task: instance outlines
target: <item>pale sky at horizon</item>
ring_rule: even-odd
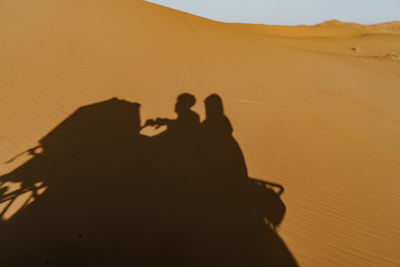
[[[336,19],[347,22],[354,22],[366,24],[380,23],[389,21],[400,20],[400,0],[148,0],[148,1],[197,15],[215,20],[227,22],[258,23],[262,24],[293,25],[306,24],[310,25],[319,23],[327,20]]]

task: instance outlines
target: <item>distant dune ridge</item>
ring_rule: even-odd
[[[350,23],[344,22],[337,20],[330,20],[314,25],[318,27],[335,26],[344,26],[359,27],[365,29],[387,30],[398,31],[400,30],[400,21],[395,21],[383,23],[366,25],[361,24],[357,23]]]
[[[31,185],[39,191],[29,203],[22,200],[11,203],[4,197],[26,185],[6,181],[11,173],[39,153],[34,149],[40,140],[81,107],[116,98],[140,104],[140,119],[142,124],[149,118],[164,117],[175,118],[174,107],[177,95],[184,92],[193,94],[197,100],[193,109],[205,118],[204,99],[212,93],[220,95],[223,101],[226,115],[232,124],[233,134],[242,150],[249,176],[283,185],[285,189],[282,199],[286,208],[285,216],[274,237],[279,237],[300,266],[400,266],[400,231],[398,224],[400,217],[400,21],[371,25],[363,25],[332,20],[313,26],[273,26],[216,22],[139,0],[22,1],[2,0],[0,4],[0,238],[0,264],[11,252],[13,257],[28,255],[29,245],[22,246],[20,251],[7,251],[12,246],[18,248],[24,237],[1,234],[6,229],[12,229],[13,220],[26,221],[27,229],[35,229],[26,214],[34,216],[32,207],[41,207],[41,200],[52,196],[52,189],[39,182]],[[106,189],[129,193],[122,180],[109,179]],[[110,215],[104,222],[129,205],[107,206],[107,201],[98,195]],[[158,133],[149,127],[140,133],[151,136]],[[79,208],[76,198],[67,191],[66,195]],[[85,239],[87,234],[73,232],[74,236]],[[85,183],[79,192],[91,184]],[[80,180],[72,184],[79,187]],[[43,255],[44,265],[48,259]],[[58,181],[60,187],[65,181]]]
[[[348,23],[337,20],[329,20],[322,23],[315,25],[317,27],[349,27],[361,29],[365,31],[371,31],[379,33],[385,32],[390,33],[396,33],[400,32],[400,21],[395,21],[383,23],[366,25],[355,23]]]

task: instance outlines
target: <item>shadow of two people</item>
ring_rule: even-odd
[[[0,178],[0,182],[18,182],[22,184],[22,189],[1,196],[0,202],[10,201],[8,207],[23,193],[31,192],[31,197],[11,219],[0,224],[2,235],[0,239],[4,256],[0,261],[6,266],[41,266],[45,263],[61,266],[107,266],[111,264],[124,264],[146,266],[296,266],[295,260],[275,230],[285,214],[285,207],[277,194],[265,182],[248,179],[246,165],[240,147],[232,135],[233,128],[224,113],[221,97],[214,94],[205,99],[206,119],[201,124],[199,117],[191,108],[196,100],[191,94],[181,94],[174,109],[178,116],[176,120],[164,119],[148,120],[145,125],[167,126],[167,130],[157,136],[149,137],[140,134],[141,125],[139,111],[141,105],[116,98],[80,108],[48,134],[40,140],[42,153],[33,153],[34,157],[12,172]],[[41,195],[36,192],[38,183],[47,186],[47,191]]]

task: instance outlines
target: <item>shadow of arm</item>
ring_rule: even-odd
[[[280,195],[284,192],[284,188],[283,186],[279,184],[266,181],[261,180],[254,178],[250,178],[250,177],[248,178],[258,184],[263,186],[266,187],[278,188],[277,194]]]

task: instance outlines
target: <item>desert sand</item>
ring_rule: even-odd
[[[276,234],[298,266],[400,266],[400,234],[400,46],[400,22],[372,25],[362,25],[332,21],[313,26],[275,26],[220,23],[142,1],[133,0],[29,1],[1,0],[0,8],[0,192],[5,197],[23,186],[17,177],[9,178],[12,173],[35,157],[26,152],[13,160],[20,153],[36,146],[49,133],[80,108],[114,98],[140,104],[140,117],[142,125],[149,118],[164,117],[175,118],[174,107],[177,95],[186,92],[196,96],[197,102],[193,109],[205,120],[204,100],[211,93],[217,93],[223,100],[226,115],[232,123],[234,136],[242,151],[250,177],[283,185],[285,190],[281,197],[288,210]],[[66,240],[69,227],[74,228],[74,220],[66,222],[64,233],[52,232],[50,236],[40,236],[40,229],[52,228],[51,214],[40,209],[53,193],[52,187],[38,182],[38,196],[30,198],[29,192],[12,203],[3,197],[0,205],[0,266],[13,266],[15,259],[29,257],[33,266],[47,263],[60,266],[63,259],[55,240]],[[110,192],[127,189],[126,181],[110,178],[108,184]],[[122,208],[110,205],[104,220],[111,220]],[[151,137],[163,130],[146,127],[141,133]],[[69,255],[76,260],[71,266],[79,266],[79,259],[86,257],[76,252]],[[31,232],[38,233],[38,244],[29,243]],[[66,197],[66,203],[80,197],[72,193]],[[49,225],[31,226],[41,220],[49,220]],[[98,228],[90,234],[102,235],[106,230]],[[53,207],[61,214],[66,207]],[[87,181],[77,181],[84,187]]]

